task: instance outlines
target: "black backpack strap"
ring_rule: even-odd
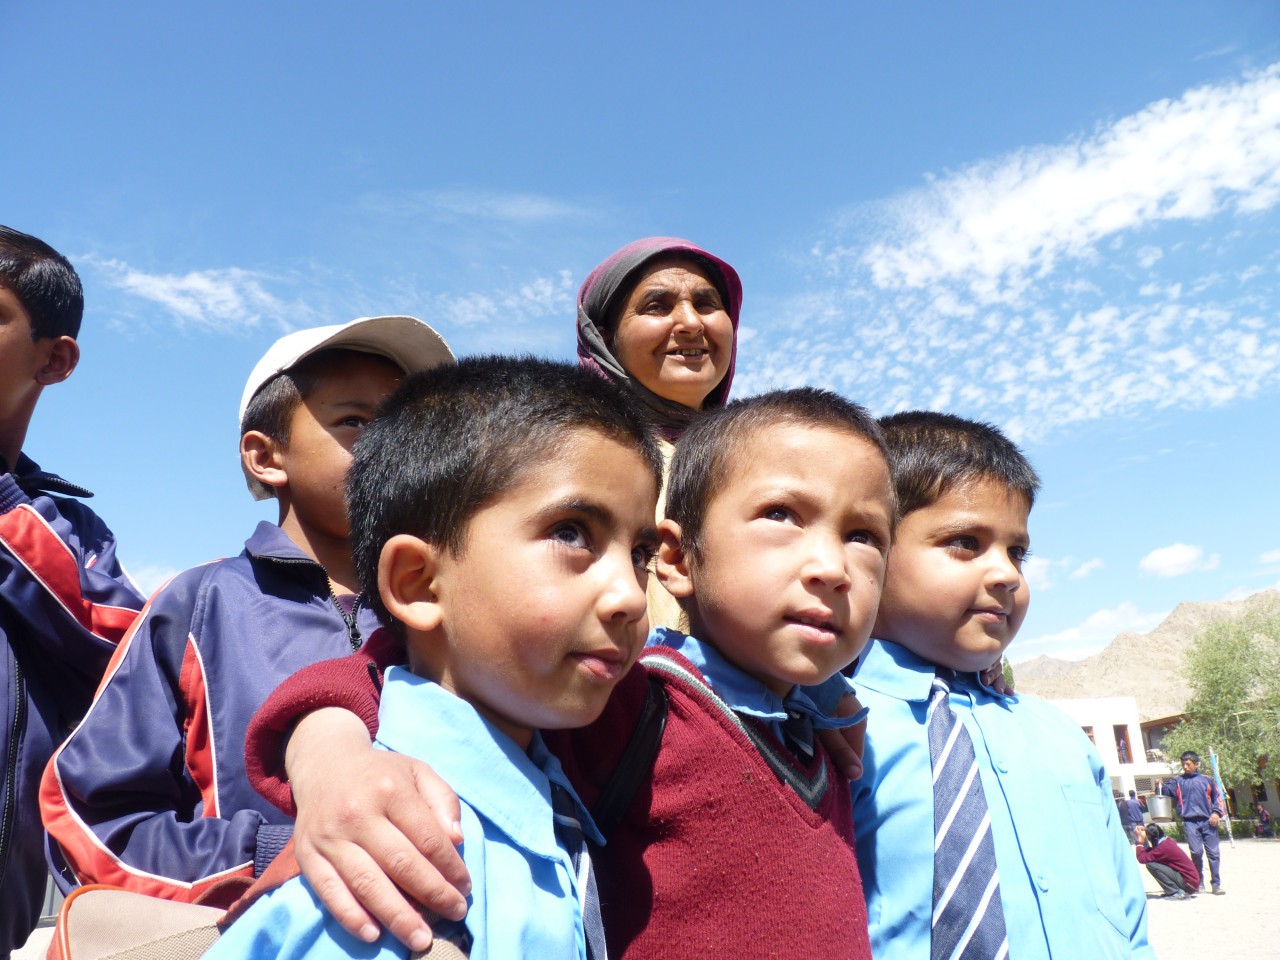
[[[650,674],[644,703],[635,727],[614,771],[602,791],[591,813],[593,820],[603,836],[607,839],[623,818],[641,784],[651,772],[663,734],[668,711],[667,693],[662,682]]]

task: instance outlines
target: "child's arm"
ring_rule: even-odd
[[[80,882],[108,883],[171,899],[191,901],[222,880],[234,877],[253,878],[256,853],[282,846],[290,831],[288,826],[266,824],[258,811],[220,812],[222,796],[216,781],[212,721],[205,700],[201,657],[189,635],[204,569],[200,567],[174,579],[149,602],[111,661],[106,677],[85,718],[47,765],[41,787],[41,809],[45,824]]]
[[[377,641],[385,636],[380,632],[356,655],[307,667],[288,680],[267,700],[250,725],[246,741],[247,768],[257,790],[287,812],[296,813],[295,846],[300,869],[337,920],[349,933],[369,942],[379,936],[375,921],[384,924],[400,941],[417,950],[430,943],[430,929],[406,893],[439,915],[458,920],[465,914],[469,877],[454,846],[462,841],[458,826],[458,802],[451,790],[420,761],[371,748],[370,737],[376,730],[381,670],[403,658],[402,650]]]
[[[430,945],[432,933],[413,900],[442,917],[456,920],[464,917],[471,880],[455,847],[462,842],[457,798],[426,764],[403,755],[373,749],[362,720],[349,711],[337,707],[320,709],[303,717],[289,741],[285,761],[299,815],[295,827],[295,850],[300,870],[342,928],[367,943],[378,939],[380,922],[401,942],[418,952]]]
[[[21,625],[7,631],[8,640],[24,663],[48,672],[44,682],[64,706],[68,720],[76,720],[87,706],[113,650],[135,619],[145,599],[117,562],[114,536],[95,514],[76,500],[51,497],[34,490],[33,498],[11,472],[0,474],[0,602],[7,622]]]

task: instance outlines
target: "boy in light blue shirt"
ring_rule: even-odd
[[[854,679],[860,700],[870,709],[862,776],[852,791],[859,853],[874,960],[950,960],[954,958],[1154,958],[1147,937],[1144,889],[1112,799],[1110,782],[1097,752],[1076,724],[1047,703],[1024,695],[1002,696],[980,682],[978,672],[999,659],[1020,628],[1030,600],[1022,568],[1029,551],[1027,520],[1040,480],[1019,450],[993,427],[936,412],[896,413],[880,421],[890,452],[900,515],[873,637]]]
[[[602,839],[537,730],[579,727],[594,721],[643,646],[647,628],[645,584],[658,539],[653,519],[661,473],[660,454],[642,418],[607,382],[574,367],[531,359],[480,358],[410,377],[394,394],[358,443],[348,485],[353,552],[362,584],[384,624],[404,640],[410,667],[387,672],[379,715],[379,746],[427,760],[456,789],[461,805],[462,857],[473,881],[465,921],[439,923],[436,933],[467,946],[471,957],[602,957],[603,934],[585,839]],[[297,877],[261,899],[225,933],[207,957],[403,957],[409,952],[388,933],[373,945],[352,937],[328,914],[306,881]]]

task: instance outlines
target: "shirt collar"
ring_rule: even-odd
[[[531,854],[548,859],[560,859],[562,850],[554,831],[548,780],[564,786],[574,801],[586,838],[603,844],[603,838],[562,771],[559,761],[551,754],[535,731],[528,753],[478,713],[473,706],[450,693],[437,684],[396,666],[388,670],[380,706],[378,742],[393,751],[425,759],[471,808],[498,827],[511,841]]]
[[[93,497],[92,492],[55,474],[44,471],[31,458],[20,452],[12,471],[17,483],[29,496],[33,497],[42,492],[71,496],[82,499]]]
[[[831,716],[818,706],[805,688],[796,685],[783,698],[760,681],[746,673],[726,659],[714,646],[666,627],[656,627],[651,632],[646,645],[669,648],[685,657],[697,668],[714,692],[735,712],[768,721],[783,722],[792,714],[810,717],[816,729],[842,728],[860,722],[861,716],[839,718]]]
[[[249,556],[256,558],[295,561],[306,561],[322,572],[322,566],[300,549],[278,525],[267,521],[260,521],[245,544],[245,549]]]
[[[919,656],[900,644],[882,639],[873,639],[864,652],[854,678],[854,686],[864,686],[904,701],[929,701],[932,684],[938,668],[935,664]],[[988,695],[1001,700],[1011,700],[1015,698],[1003,695],[982,683],[978,674],[974,673],[958,674],[951,689],[966,690],[980,690]]]

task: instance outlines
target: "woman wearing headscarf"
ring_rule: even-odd
[[[700,411],[725,405],[733,375],[742,292],[739,276],[729,264],[685,239],[652,236],[627,244],[598,265],[588,276],[579,291],[577,325],[579,363],[630,389],[640,404],[647,408],[661,436],[673,443]]]
[[[627,244],[598,265],[588,276],[579,291],[577,325],[579,363],[626,388],[647,411],[664,444],[663,454],[669,464],[672,445],[700,412],[725,405],[734,371],[742,290],[738,274],[728,263],[686,240],[669,237],[650,237]],[[687,630],[679,605],[654,576],[649,579],[648,595],[650,625]],[[659,497],[658,518],[662,519],[666,489]]]

